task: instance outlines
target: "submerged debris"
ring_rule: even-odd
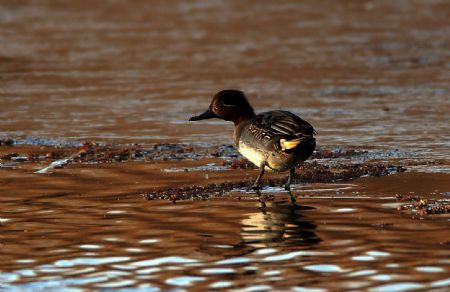
[[[194,159],[211,158],[214,156],[208,153],[208,148],[194,148],[191,146],[183,144],[156,144],[152,146],[143,147],[135,144],[131,145],[115,145],[101,144],[94,142],[87,142],[78,147],[52,148],[47,152],[40,151],[23,153],[24,154],[15,153],[5,154],[0,157],[3,161],[15,160],[14,157],[23,157],[22,161],[45,162],[71,158],[75,163],[105,163],[120,162],[136,160],[152,161],[157,160],[161,160],[166,161],[171,160]]]
[[[220,171],[234,169],[255,169],[254,165],[240,155],[232,145],[201,146],[167,143],[148,146],[141,146],[136,144],[128,145],[111,145],[88,142],[77,147],[53,148],[37,148],[35,152],[19,153],[18,148],[14,147],[12,153],[6,153],[0,156],[0,161],[8,163],[25,163],[29,162],[44,163],[48,165],[36,171],[38,173],[46,173],[53,169],[62,168],[71,163],[94,164],[133,161],[157,161],[215,159],[222,159],[222,162],[209,163],[205,166],[196,166],[188,169],[194,171]],[[346,150],[340,149],[328,150],[322,149],[315,152],[314,157],[319,159],[306,162],[299,167],[293,183],[318,183],[343,182],[365,176],[382,176],[397,172],[402,172],[406,170],[403,166],[386,163],[376,159],[357,163],[346,159],[363,155],[368,151],[350,149]],[[250,187],[253,182],[249,180],[202,186],[195,186],[180,188],[158,189],[152,190],[143,194],[146,199],[153,199],[182,200],[199,198],[204,199],[214,195],[220,195],[233,189]],[[263,184],[267,186],[280,186],[284,183],[286,177],[265,179]],[[176,171],[179,169],[167,169],[163,171]]]
[[[224,166],[228,167],[232,169],[256,169],[256,166],[248,160],[244,158],[235,158],[237,159],[229,160],[225,160],[222,162],[222,166]]]
[[[387,164],[374,163],[374,164],[367,163],[361,164],[340,164],[338,167],[334,166],[333,167],[312,162],[313,163],[305,163],[297,172],[297,176],[294,178],[293,183],[318,183],[343,182],[364,176],[381,176],[389,174],[394,170],[403,171],[403,168]],[[156,189],[142,193],[140,195],[149,200],[160,199],[176,201],[178,200],[199,199],[206,199],[212,196],[220,196],[234,189],[249,188],[253,185],[253,180],[246,180],[216,184],[211,184],[204,186],[193,186],[176,188]],[[262,180],[262,185],[273,187],[284,185],[286,178],[271,178]]]
[[[443,214],[450,213],[450,200],[440,200],[421,198],[420,196],[416,196],[406,195],[408,196],[401,195],[397,195],[397,200],[403,202],[412,202],[412,204],[406,204],[399,207],[398,208],[399,211],[411,211],[416,215],[420,217],[431,214]]]
[[[150,200],[161,199],[175,201],[179,200],[198,199],[207,199],[214,195],[218,196],[237,188],[247,188],[251,186],[253,182],[246,180],[248,181],[235,182],[231,182],[216,184],[211,184],[204,186],[175,187],[171,188],[161,189],[157,189],[150,191],[142,193],[141,194],[145,199]]]
[[[314,152],[312,156],[313,159],[318,159],[335,158],[333,159],[340,158],[348,158],[362,155],[368,153],[368,151],[355,149],[343,149],[337,148],[339,149],[334,149],[330,150],[326,149],[320,149]]]
[[[107,163],[131,161],[158,161],[181,160],[196,160],[208,158],[218,158],[223,160],[221,166],[231,169],[255,169],[255,166],[237,152],[234,146],[228,144],[218,145],[210,145],[196,146],[185,144],[164,143],[147,146],[143,146],[135,144],[127,145],[116,145],[104,144],[93,142],[86,142],[80,146],[72,147],[47,147],[45,152],[37,150],[35,152],[3,154],[0,158],[5,161],[13,161],[20,157],[20,162],[52,162],[63,159],[68,159],[73,163]],[[368,151],[356,149],[343,149],[337,148],[332,150],[324,149],[320,149],[314,153],[311,159],[325,159],[325,161],[321,161],[319,165],[329,165],[344,161],[340,159],[352,159],[359,158],[368,153]],[[11,140],[2,140],[5,146],[15,142]],[[363,162],[369,162],[377,159],[369,159]],[[371,171],[368,168],[367,175],[371,175]],[[336,168],[340,168],[340,165],[335,165]],[[345,164],[350,164],[346,160]]]
[[[4,139],[0,139],[0,146],[12,146],[14,144],[14,140],[10,139],[11,138],[8,138]]]

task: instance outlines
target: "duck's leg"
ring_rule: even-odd
[[[261,188],[260,183],[261,179],[264,174],[265,170],[265,164],[263,164],[260,168],[260,172],[258,176],[252,186],[252,189],[255,190],[260,190]]]
[[[291,191],[290,190],[290,186],[295,175],[295,168],[291,168],[290,171],[288,178],[285,184],[285,190]]]
[[[295,204],[294,205],[296,204],[296,199],[292,193],[290,189],[288,191],[290,198],[291,204]]]

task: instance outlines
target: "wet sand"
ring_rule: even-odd
[[[0,254],[0,290],[123,289],[150,291],[174,289],[200,291],[217,289],[327,291],[361,290],[380,291],[411,290],[446,291],[450,285],[449,219],[450,169],[449,79],[450,33],[447,1],[396,1],[251,2],[231,1],[97,1],[14,1],[0,3]],[[246,91],[257,112],[278,108],[288,109],[311,122],[318,131],[318,149],[307,163],[298,169],[292,192],[298,202],[291,203],[289,194],[280,187],[287,174],[268,174],[261,197],[246,189],[258,172],[230,146],[232,125],[214,120],[191,124],[186,119],[206,109],[214,92],[226,88],[239,88]]]

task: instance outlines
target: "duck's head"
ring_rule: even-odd
[[[205,119],[216,118],[222,119],[228,121],[233,121],[235,125],[239,124],[241,122],[251,118],[255,116],[254,110],[249,103],[245,95],[242,91],[238,90],[230,89],[219,91],[215,96],[214,96],[208,109],[203,113],[197,116],[191,117],[188,121],[196,121]]]

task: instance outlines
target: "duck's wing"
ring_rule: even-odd
[[[313,139],[316,132],[311,124],[292,113],[287,111],[272,111],[263,113],[256,116],[249,128],[253,130],[253,134],[268,142],[269,139],[276,149],[285,151],[297,147],[301,142]]]
[[[295,138],[308,137],[317,134],[311,124],[292,113],[287,111],[279,111],[272,111],[260,114],[256,122],[259,123],[260,128],[265,129],[270,132],[274,136],[279,136],[285,138]]]

